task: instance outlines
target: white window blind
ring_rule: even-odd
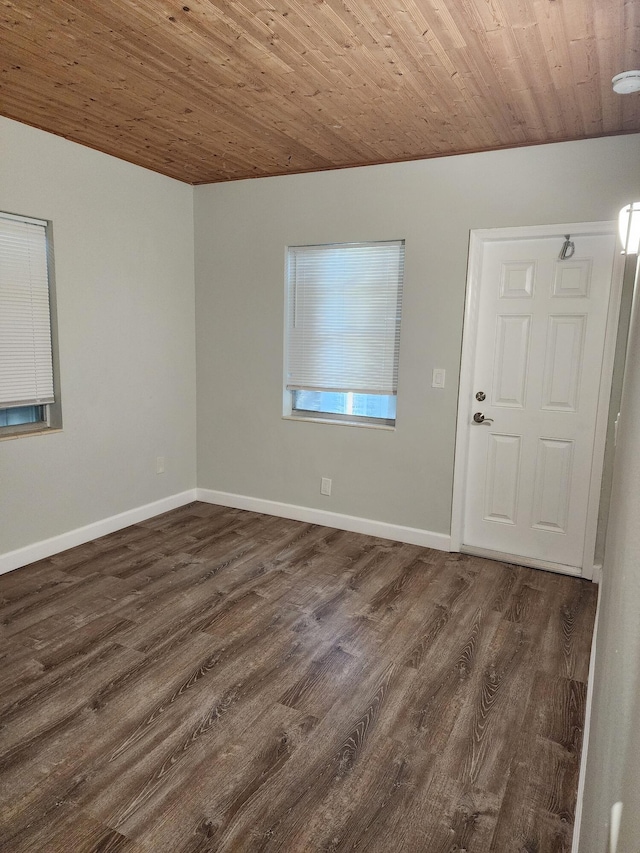
[[[397,381],[404,264],[404,241],[292,247],[288,249],[288,291],[289,307],[287,389],[294,390],[332,391],[391,395],[397,392]]]
[[[0,408],[45,404],[54,402],[46,229],[45,222],[0,213]]]

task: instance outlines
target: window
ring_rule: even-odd
[[[0,435],[41,430],[51,425],[52,407],[55,402],[52,339],[48,237],[48,222],[4,213],[0,213]]]
[[[287,291],[287,349],[285,414],[307,418],[393,426],[395,421],[404,259],[404,241],[342,244],[294,247],[288,248]]]

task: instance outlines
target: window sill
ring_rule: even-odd
[[[394,432],[397,427],[384,424],[379,424],[362,422],[358,422],[325,418],[304,417],[293,415],[282,415],[282,419],[291,421],[304,422],[310,422],[316,424],[325,424],[370,429]]]
[[[61,427],[48,427],[29,430],[18,430],[12,431],[10,427],[1,429],[6,431],[0,431],[0,441],[4,441],[28,437],[61,433],[63,431]]]

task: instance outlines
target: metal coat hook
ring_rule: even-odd
[[[570,258],[574,255],[575,251],[575,244],[570,239],[570,234],[566,234],[564,242],[559,255],[559,260],[564,260]]]

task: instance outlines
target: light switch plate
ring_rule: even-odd
[[[445,377],[446,373],[445,369],[441,368],[434,368],[432,375],[432,388],[445,388]]]

